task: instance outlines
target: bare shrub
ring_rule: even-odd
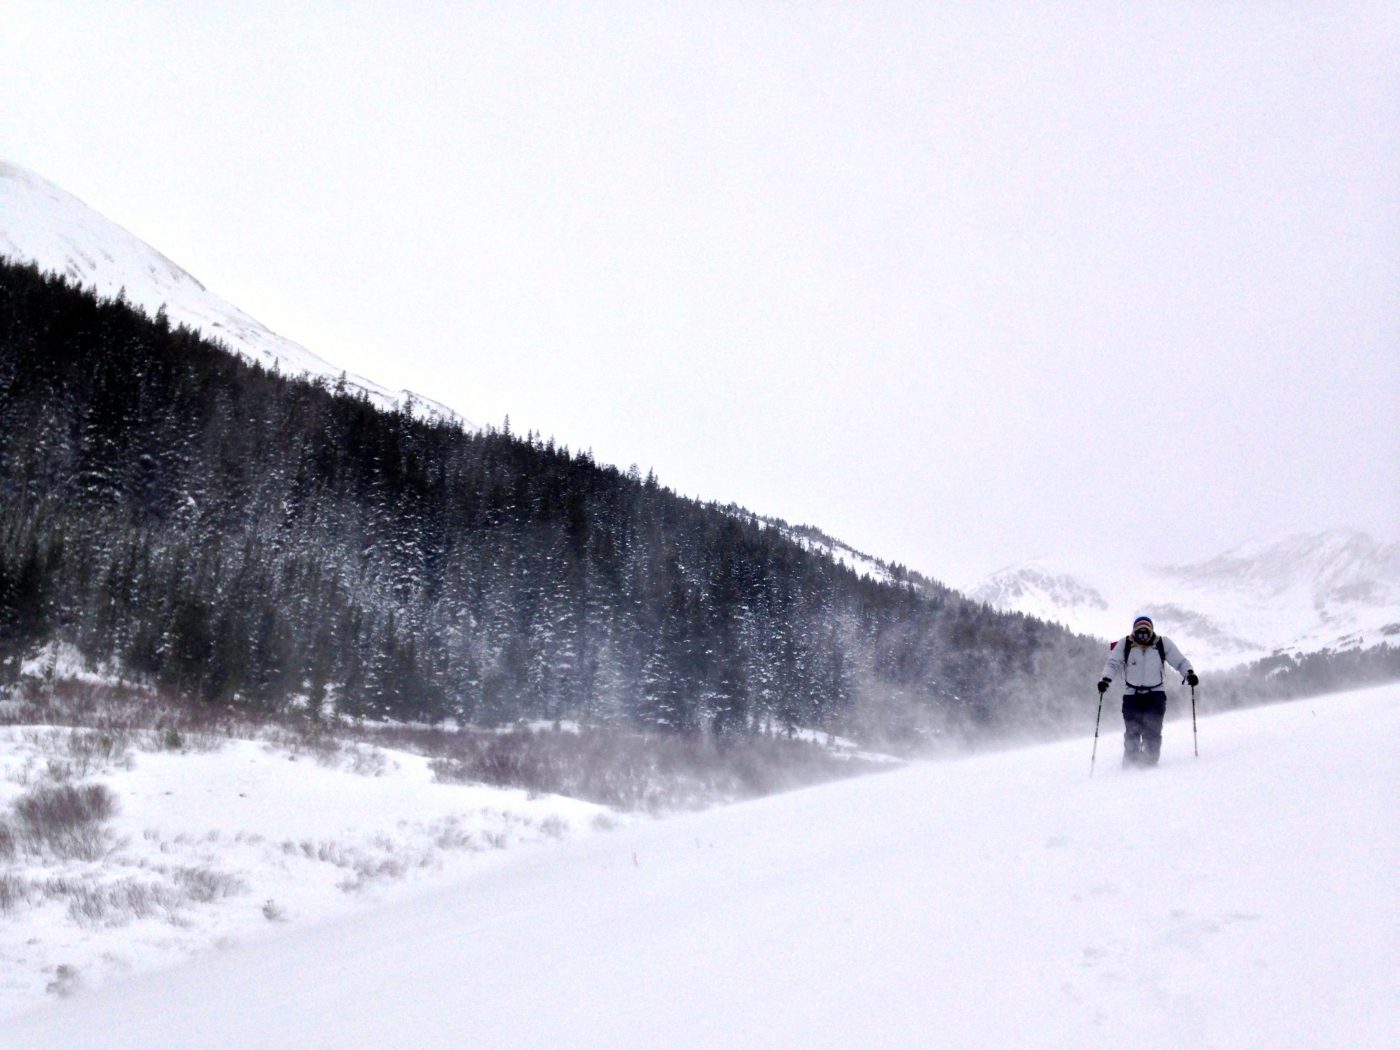
[[[46,984],[46,992],[62,998],[66,998],[74,994],[82,984],[76,967],[66,964],[61,964],[56,968],[54,980]]]
[[[569,822],[557,814],[550,814],[541,824],[541,831],[550,838],[560,839],[567,835],[569,828]]]
[[[243,890],[246,884],[238,877],[205,867],[177,869],[174,875],[176,883],[182,888],[187,899],[199,903],[206,903],[222,898],[235,895]]]
[[[38,786],[14,802],[15,815],[28,828],[45,827],[63,829],[82,826],[108,819],[116,812],[116,797],[102,784],[81,785]]]
[[[40,722],[52,725],[74,725],[105,728],[109,723],[121,724],[125,720],[120,713],[149,696],[146,690],[123,684],[81,681],[76,679],[25,678],[21,683],[19,690],[24,709],[18,713],[18,724]]]
[[[16,875],[5,873],[0,875],[0,915],[7,915],[12,913],[19,905],[28,903],[31,899],[32,889],[31,885],[25,880]]]
[[[442,850],[476,850],[481,848],[475,835],[461,828],[459,823],[452,818],[443,823],[433,840],[436,847]]]
[[[309,720],[299,720],[284,724],[265,727],[260,735],[276,747],[287,752],[293,759],[306,756],[325,766],[337,766],[340,762],[345,744],[329,731],[325,724]]]
[[[376,777],[384,776],[389,770],[389,760],[382,750],[372,747],[351,746],[347,751],[349,771],[357,775]]]
[[[75,771],[71,763],[60,759],[48,758],[45,764],[43,779],[56,784],[66,784],[75,779]]]
[[[210,753],[219,751],[236,730],[230,722],[221,728],[210,727],[200,728],[183,718],[177,723],[164,716],[156,727],[142,733],[140,746],[146,751],[164,751],[180,753]]]
[[[167,691],[125,682],[96,682],[28,677],[23,679],[0,709],[0,724],[73,726],[94,737],[77,745],[80,750],[114,765],[124,762],[123,749],[214,751],[239,728],[252,736],[259,723],[252,714],[229,706],[213,705]],[[64,756],[71,762],[75,757],[81,764],[84,753]],[[102,754],[109,747],[116,747],[116,752]],[[86,775],[79,766],[77,775]]]
[[[0,821],[0,860],[8,860],[16,854],[17,850],[16,835],[7,822]]]
[[[180,895],[167,886],[133,879],[125,879],[102,885],[76,885],[68,888],[68,915],[81,925],[114,927],[124,925],[136,919],[159,915],[169,915],[182,901]]]
[[[25,758],[23,765],[18,769],[10,772],[7,779],[11,782],[22,787],[28,787],[44,778],[45,772],[39,770],[37,758],[31,754]]]
[[[271,922],[281,922],[286,921],[287,916],[284,908],[272,899],[267,899],[262,906],[261,911],[265,919]]]
[[[103,882],[94,874],[57,876],[39,880],[28,880],[12,875],[0,875],[0,914],[7,914],[20,905],[52,900],[67,903],[67,913],[72,920],[84,927],[120,927],[135,920],[158,916],[177,925],[181,920],[180,909],[189,904],[203,904],[241,892],[246,885],[236,876],[201,868],[157,869],[157,873],[168,876],[169,880],[126,878]]]
[[[114,767],[130,768],[132,762],[128,753],[132,735],[124,730],[92,730],[66,729],[46,730],[30,729],[21,733],[21,739],[38,753],[44,764],[42,778],[60,784],[105,772]],[[27,769],[24,780],[35,780]]]
[[[404,855],[397,844],[385,837],[377,837],[367,844],[357,846],[325,840],[319,842],[283,840],[280,847],[283,854],[330,865],[346,870],[349,875],[337,885],[343,892],[361,891],[368,883],[402,878],[411,868],[429,866],[432,862],[432,852]],[[436,840],[440,847],[476,848],[474,838],[468,833],[451,834],[444,832]]]
[[[96,731],[74,730],[68,734],[67,750],[74,775],[80,778],[107,771],[115,766],[130,766],[130,759],[128,753],[132,740],[132,732],[122,729],[109,729]]]
[[[484,783],[576,797],[627,810],[659,812],[697,807],[750,797],[885,768],[874,764],[835,756],[817,744],[758,735],[725,737],[648,733],[594,727],[574,733],[534,732],[520,727],[504,733],[460,733],[442,745],[442,752],[429,763],[438,781]]]
[[[78,786],[61,784],[57,785],[39,785],[17,799],[14,804],[14,813],[20,835],[34,850],[46,850],[58,856],[91,860],[101,856],[105,845],[100,825],[116,812],[116,799],[110,790],[99,784]]]
[[[412,858],[392,854],[379,856],[366,852],[340,847],[331,863],[347,869],[349,873],[336,887],[347,893],[362,891],[370,883],[400,879],[406,875],[412,865]],[[426,866],[426,858],[420,858],[418,866]]]

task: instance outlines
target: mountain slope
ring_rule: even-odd
[[[1086,574],[1041,561],[1013,565],[980,582],[969,594],[999,609],[1019,611],[1104,637],[1120,636],[1140,610],[1155,616],[1160,629],[1180,641],[1197,666],[1221,668],[1282,651],[1295,654],[1325,649],[1351,649],[1400,640],[1400,543],[1383,543],[1357,530],[1338,530],[1252,543],[1195,564],[1137,567],[1101,566]]]
[[[446,717],[492,724],[524,717],[638,724],[680,732],[747,733],[770,723],[835,731],[867,741],[1056,728],[1068,713],[1075,685],[1093,679],[1092,645],[1057,628],[989,611],[948,592],[915,590],[867,578],[759,522],[689,499],[555,446],[380,413],[363,401],[255,369],[234,356],[26,267],[0,262],[0,433],[18,438],[0,443],[0,673],[47,641],[65,642],[186,696],[276,711],[294,703],[343,714],[430,721]],[[1025,658],[989,677],[986,666],[1012,650]]]
[[[1392,880],[1400,855],[1393,799],[1399,784],[1391,743],[1400,729],[1400,692],[1390,687],[1201,719],[1202,758],[1191,758],[1190,721],[1169,722],[1163,767],[1134,775],[1114,768],[1112,732],[1101,744],[1098,777],[1088,778],[1088,740],[925,766],[768,799],[510,858],[451,889],[350,921],[246,947],[19,1018],[0,1030],[0,1047],[519,1047],[1163,1047],[1375,1048],[1393,1046],[1400,1024],[1392,979],[1400,963]]]
[[[0,255],[61,275],[106,297],[116,297],[123,289],[127,300],[153,317],[163,308],[173,326],[185,325],[252,361],[287,374],[321,377],[335,384],[345,372],[298,344],[276,334],[213,292],[149,245],[54,184],[21,167],[0,161]],[[362,392],[378,407],[390,409],[409,404],[416,413],[472,426],[445,406],[405,390],[392,391],[359,376],[346,376],[347,387]]]

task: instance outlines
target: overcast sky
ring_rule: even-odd
[[[0,27],[0,157],[32,168],[131,230],[270,327],[351,371],[446,402],[472,420],[535,429],[624,467],[635,462],[680,491],[819,526],[858,547],[959,584],[1020,559],[1183,561],[1253,539],[1349,524],[1397,539],[1400,502],[1400,12],[1394,3],[515,3],[8,3]]]

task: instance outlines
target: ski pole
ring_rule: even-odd
[[[1096,717],[1094,740],[1093,749],[1091,755],[1091,778],[1093,777],[1096,758],[1097,743],[1099,736],[1099,728],[1101,717],[1104,692],[1100,692],[1098,702],[1098,713]]]
[[[1193,728],[1193,745],[1195,757],[1199,758],[1199,752],[1197,732],[1196,709],[1196,688],[1193,684],[1191,691]]]

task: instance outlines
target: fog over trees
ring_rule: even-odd
[[[0,659],[8,676],[39,643],[58,639],[181,694],[212,702],[279,711],[293,702],[343,714],[431,721],[451,717],[487,725],[522,718],[569,719],[720,736],[807,726],[889,741],[1053,728],[1086,710],[1085,687],[1098,673],[1099,645],[1031,617],[1001,614],[896,566],[888,583],[858,575],[741,508],[700,503],[549,441],[384,413],[345,391],[265,372],[183,330],[28,267],[5,263],[0,271]]]

